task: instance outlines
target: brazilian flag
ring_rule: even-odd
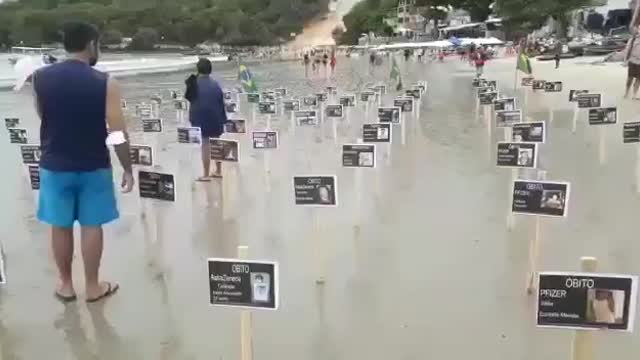
[[[519,70],[528,75],[531,75],[533,71],[529,57],[523,52],[521,52],[518,57],[517,66],[517,70]]]
[[[244,65],[239,65],[238,79],[241,83],[243,88],[246,93],[254,93],[258,91],[258,88],[256,83],[250,70]]]

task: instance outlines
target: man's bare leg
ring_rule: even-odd
[[[198,181],[210,181],[209,176],[210,178],[210,165],[211,159],[210,161],[211,156],[210,151],[211,147],[209,138],[203,137],[202,139],[201,154],[203,169],[203,176],[198,179]]]
[[[632,85],[634,82],[634,78],[630,76],[628,76],[626,84],[626,89],[624,97],[627,98],[629,95],[630,90]]]
[[[57,294],[64,297],[70,297],[75,296],[75,292],[72,277],[72,264],[74,247],[73,228],[63,228],[52,226],[51,233],[51,242],[52,250],[58,270],[60,283],[56,289]]]
[[[222,177],[221,168],[221,163],[220,161],[216,161],[215,163],[216,167],[216,170],[213,176],[216,177]]]
[[[634,78],[633,91],[633,98],[635,99],[639,99],[637,98],[638,92],[638,91],[640,88],[640,79],[636,78]]]
[[[99,283],[99,271],[103,248],[103,232],[102,227],[85,227],[84,225],[81,229],[81,246],[85,272],[86,290],[87,299],[95,299],[104,295],[109,289],[115,287],[105,282]]]

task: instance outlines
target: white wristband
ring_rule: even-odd
[[[118,145],[122,144],[126,142],[126,138],[123,131],[114,131],[109,134],[106,140],[106,145]]]

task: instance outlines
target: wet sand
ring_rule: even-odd
[[[355,170],[341,167],[340,143],[355,143],[362,121],[373,122],[374,112],[365,120],[360,106],[339,128],[339,145],[335,145],[329,129],[298,128],[293,137],[288,118],[271,121],[281,132],[281,148],[271,154],[270,192],[266,191],[262,153],[251,151],[247,135],[241,139],[241,163],[226,167],[235,190],[230,214],[222,211],[220,183],[194,184],[191,179],[201,171],[195,148],[176,144],[175,113],[167,106],[164,115],[168,128],[158,143],[165,149],[157,154],[163,170],[178,174],[178,203],[153,203],[162,218],[161,247],[146,242],[137,194],[118,196],[122,218],[106,228],[106,247],[102,270],[103,279],[119,281],[121,292],[101,305],[88,306],[81,302],[65,307],[52,297],[55,270],[48,247],[48,229],[34,220],[35,200],[19,158],[19,149],[8,143],[6,131],[0,131],[0,147],[6,171],[1,189],[0,220],[9,284],[0,288],[0,359],[239,359],[239,310],[208,306],[207,257],[235,257],[237,245],[249,245],[249,257],[280,262],[280,310],[273,312],[254,311],[254,355],[256,359],[419,359],[440,357],[450,359],[569,359],[572,331],[535,329],[533,299],[525,290],[534,217],[517,216],[514,231],[506,227],[511,171],[495,168],[495,142],[503,139],[502,129],[488,134],[485,120],[476,118],[471,82],[473,69],[453,58],[441,64],[402,64],[405,84],[428,79],[430,88],[422,103],[420,119],[408,120],[406,146],[401,144],[399,131],[394,131],[391,162],[381,150],[377,170],[362,170],[361,204],[356,204]],[[619,105],[619,122],[634,121],[640,102],[621,100],[626,68],[574,64],[555,71],[552,64],[533,63],[537,78],[564,81],[565,91],[557,97],[557,107],[538,166],[548,171],[547,179],[572,182],[572,195],[567,219],[542,219],[539,270],[579,270],[579,257],[587,255],[598,257],[601,272],[639,274],[636,219],[640,203],[635,187],[636,145],[622,144],[622,124],[606,127],[606,163],[598,164],[598,133],[583,116],[572,135],[568,89],[583,88],[606,91],[605,105]],[[344,93],[388,77],[386,65],[372,79],[367,70],[367,58],[349,59],[339,58],[337,78],[302,80],[303,70],[296,64],[265,64],[251,68],[259,76],[261,89],[283,86],[299,96],[336,83]],[[309,209],[294,206],[291,177],[295,174],[336,174],[341,205],[334,209]],[[185,74],[130,78],[122,81],[130,106],[161,90],[181,89]],[[640,353],[638,334],[598,333],[594,335],[596,358],[632,358]],[[35,143],[38,126],[28,91],[20,94],[0,93],[0,115],[20,117]],[[488,63],[486,78],[497,80],[502,93],[513,94],[515,59]],[[539,121],[548,119],[548,95],[531,95],[527,115]],[[235,85],[235,67],[217,64],[215,72],[227,86]],[[79,251],[74,266],[79,294],[85,293]],[[144,140],[137,118],[129,119],[135,144]],[[325,285],[316,285],[317,259],[324,258]],[[312,232],[314,215],[321,225],[320,234]],[[248,114],[246,101],[242,101],[243,113]]]

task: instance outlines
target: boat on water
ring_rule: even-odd
[[[21,58],[29,56],[38,56],[49,55],[53,52],[59,49],[48,47],[28,47],[18,46],[11,48],[10,56],[8,60],[11,65],[15,65]]]

